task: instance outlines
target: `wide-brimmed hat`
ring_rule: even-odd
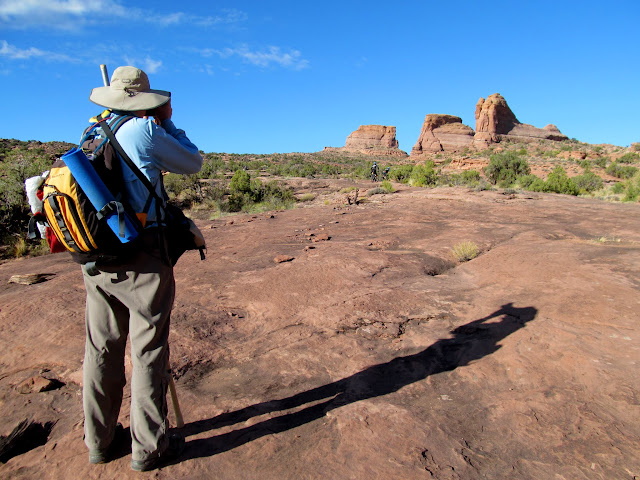
[[[90,100],[97,104],[114,110],[129,111],[150,110],[162,105],[170,100],[171,93],[166,91],[151,89],[148,77],[145,72],[135,67],[129,66],[120,66],[112,74],[110,86],[94,88],[90,95]]]

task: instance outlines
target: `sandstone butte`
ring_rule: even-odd
[[[361,125],[357,130],[353,132],[348,136],[344,147],[338,148],[325,147],[325,151],[342,151],[357,152],[367,154],[399,156],[407,156],[407,153],[399,149],[399,143],[396,138],[396,126],[372,125]]]
[[[541,128],[520,122],[510,108],[503,96],[496,92],[485,99],[481,97],[477,103],[475,111],[476,125],[475,131],[470,127],[463,124],[461,117],[445,114],[427,114],[418,139],[411,152],[412,156],[441,152],[459,152],[468,149],[484,149],[491,144],[507,140],[519,142],[531,142],[542,140],[564,141],[568,139],[553,123]],[[396,126],[362,125],[348,136],[344,147],[340,148],[325,147],[324,151],[343,151],[377,155],[406,156],[406,152],[399,149],[399,144],[396,138]]]
[[[532,142],[542,139],[560,141],[569,139],[553,123],[541,128],[519,122],[504,98],[498,92],[486,98],[480,98],[475,109],[476,130],[463,124],[461,117],[445,114],[427,114],[418,139],[411,152],[412,156],[441,152],[459,152],[469,148],[482,149],[493,143],[509,140],[521,142]],[[393,138],[395,142],[395,127],[386,127],[374,125],[364,125],[348,137],[344,150],[357,151],[367,148],[387,149],[397,147],[397,140],[394,145],[390,144],[390,133],[385,129],[393,129]]]
[[[555,125],[550,124],[541,129],[530,125],[519,122],[509,107],[506,100],[497,92],[486,99],[480,98],[476,106],[475,116],[476,120],[476,133],[473,140],[477,144],[486,144],[498,142],[502,140],[511,140],[528,142],[541,139],[561,141],[569,139]]]

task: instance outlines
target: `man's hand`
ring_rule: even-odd
[[[165,120],[172,118],[172,109],[171,102],[170,98],[168,102],[152,110],[147,112],[149,115],[153,116],[157,124],[161,124]]]

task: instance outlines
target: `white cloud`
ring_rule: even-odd
[[[223,10],[220,16],[199,16],[187,14],[180,12],[158,13],[151,10],[129,7],[116,0],[0,0],[0,23],[15,28],[26,28],[40,25],[65,30],[72,30],[101,22],[126,21],[134,23],[148,23],[163,27],[182,24],[195,25],[205,27],[242,22],[247,19],[247,15],[237,10]]]
[[[74,62],[78,60],[66,55],[47,51],[44,51],[34,47],[31,47],[27,49],[21,49],[10,44],[3,40],[0,43],[0,56],[3,56],[13,60],[22,60],[34,58],[41,58],[47,61],[57,61]]]
[[[301,70],[309,67],[309,61],[303,58],[301,52],[297,50],[291,50],[287,52],[282,51],[280,47],[273,46],[269,46],[261,50],[251,50],[246,46],[242,46],[238,48],[210,49],[202,49],[198,50],[199,54],[206,58],[216,55],[222,59],[226,59],[232,57],[238,57],[250,64],[261,67],[268,67],[275,65],[296,70]]]
[[[157,73],[162,66],[162,61],[153,59],[148,56],[144,59],[140,59],[126,56],[124,58],[126,64],[137,67],[141,69],[148,74],[153,74]]]

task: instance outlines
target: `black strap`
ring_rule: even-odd
[[[115,201],[111,201],[104,205],[100,210],[96,212],[96,217],[100,220],[103,218],[113,214],[115,212],[118,218],[119,232],[119,236],[123,238],[125,237],[125,218],[124,214],[125,212],[123,204],[119,202]]]

